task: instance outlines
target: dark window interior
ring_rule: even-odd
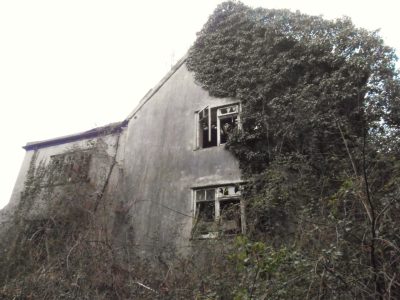
[[[203,202],[197,202],[196,206],[196,210],[198,215],[198,219],[204,222],[214,222],[215,210],[215,202],[213,201],[205,201]]]
[[[196,191],[196,210],[198,219],[204,222],[214,222],[215,218],[215,189],[203,189],[205,190],[200,190]]]
[[[222,144],[227,142],[228,136],[236,126],[237,122],[237,115],[232,116],[226,117],[220,119],[220,130],[221,128],[220,143]]]
[[[241,219],[240,200],[236,199],[230,199],[221,201],[220,202],[221,229],[224,233],[229,234],[235,234],[240,233],[241,229]]]

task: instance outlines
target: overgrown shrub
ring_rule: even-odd
[[[377,298],[394,299],[399,297],[400,283],[398,269],[400,238],[395,228],[399,227],[399,187],[400,81],[395,65],[396,57],[393,49],[384,45],[378,33],[356,28],[347,17],[332,21],[287,10],[253,9],[239,2],[225,2],[218,7],[203,28],[189,54],[188,67],[194,72],[197,82],[215,96],[240,98],[242,129],[232,133],[226,147],[238,157],[243,174],[248,183],[245,194],[251,247],[261,247],[261,253],[246,252],[247,266],[241,271],[245,282],[239,298]],[[298,258],[273,270],[267,278],[259,273],[264,268],[265,258],[269,259],[285,248],[288,256]]]

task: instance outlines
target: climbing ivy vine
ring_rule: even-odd
[[[249,183],[245,193],[250,233],[246,242],[247,248],[257,246],[258,252],[244,251],[242,243],[234,256],[243,280],[237,291],[238,299],[255,298],[302,298],[306,297],[395,299],[400,296],[400,276],[398,272],[400,257],[400,237],[394,228],[399,227],[400,199],[400,83],[394,50],[385,45],[378,33],[358,28],[347,18],[329,20],[286,10],[251,8],[239,2],[225,2],[218,6],[198,35],[187,60],[187,67],[193,72],[198,83],[216,97],[234,97],[241,100],[242,108],[242,130],[231,134],[227,147],[239,160],[243,175]],[[262,271],[267,262],[284,250],[285,258],[296,257],[295,260],[279,259],[269,272]]]

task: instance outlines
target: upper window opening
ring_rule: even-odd
[[[199,110],[198,117],[199,122],[198,125],[198,148],[206,148],[220,145],[226,143],[228,138],[229,133],[238,126],[238,118],[239,104],[228,106],[211,108],[207,106],[207,107],[200,111]]]

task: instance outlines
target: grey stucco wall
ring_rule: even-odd
[[[86,139],[27,152],[9,204],[0,213],[0,224],[5,231],[14,213],[23,214],[25,219],[36,219],[53,217],[54,209],[62,210],[69,201],[74,201],[83,209],[91,210],[94,219],[113,243],[116,253],[131,249],[132,253],[148,257],[163,257],[167,258],[184,253],[189,253],[192,246],[191,235],[194,214],[193,195],[193,188],[214,185],[222,185],[241,181],[238,162],[223,146],[219,146],[196,150],[196,112],[207,106],[214,107],[238,102],[232,99],[211,98],[207,91],[195,84],[193,74],[188,71],[185,64],[181,64],[153,95],[131,115],[128,125],[121,133],[103,136],[93,139]],[[54,173],[54,156],[75,152],[91,152],[86,179],[70,182],[65,178]],[[95,209],[101,201],[101,212]],[[54,183],[58,175],[60,182]]]
[[[191,245],[190,241],[193,217],[193,205],[192,188],[210,185],[225,184],[240,181],[240,173],[237,160],[222,146],[196,150],[196,131],[195,112],[207,106],[218,106],[235,102],[235,100],[210,97],[207,91],[195,84],[193,76],[183,64],[147,102],[133,116],[128,125],[124,146],[119,149],[124,152],[124,186],[123,201],[131,204],[130,215],[134,233],[135,246],[142,254],[151,255],[165,254],[166,248],[176,252],[185,252]]]

